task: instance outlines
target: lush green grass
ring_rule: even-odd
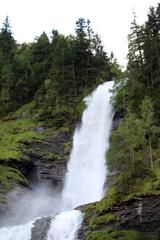
[[[25,148],[22,143],[27,142],[32,142],[36,137],[36,140],[41,139],[45,136],[45,133],[39,133],[36,128],[43,123],[37,123],[36,118],[31,116],[31,108],[34,103],[30,103],[23,106],[16,112],[9,115],[3,119],[0,120],[0,182],[4,187],[6,189],[11,189],[16,182],[26,186],[27,180],[19,170],[6,165],[8,160],[12,161],[12,159],[16,159],[20,161],[23,155]],[[0,198],[0,202],[6,201],[2,191]],[[3,166],[2,164],[3,161]]]
[[[90,219],[89,224],[90,227],[92,228],[96,228],[112,222],[118,220],[118,216],[115,214],[107,213],[101,216],[94,216]]]
[[[113,239],[110,234],[104,231],[92,231],[94,232],[89,232],[86,237],[86,240],[113,240]]]
[[[150,240],[152,239],[145,236],[141,233],[136,231],[131,230],[125,231],[127,230],[113,230],[113,232],[110,228],[109,231],[107,229],[103,231],[96,231],[88,232],[87,237],[86,235],[86,240]]]
[[[34,119],[29,118],[25,118],[23,119],[3,121],[0,121],[0,160],[16,159],[20,159],[21,157],[20,143],[25,142],[29,142],[33,140],[33,138],[42,139],[44,134],[40,133],[35,130],[36,125],[38,124],[34,121]]]
[[[0,166],[0,183],[8,189],[10,189],[13,185],[13,183],[18,182],[16,183],[21,183],[22,185],[26,185],[27,183],[27,182],[26,178],[22,175],[20,171],[11,167],[4,166]]]
[[[106,212],[109,212],[112,206],[118,202],[120,198],[120,197],[115,187],[112,187],[108,192],[104,198],[100,201],[92,204],[89,204],[85,209],[85,213],[84,220],[89,226],[89,223],[95,222],[98,217],[99,214],[102,216],[99,218],[103,220],[103,217],[104,215],[104,218],[107,218]],[[112,218],[112,216],[108,215],[109,220],[111,216],[111,220]],[[103,213],[103,215],[101,214]]]
[[[33,100],[32,102],[30,102],[21,106],[15,113],[12,113],[13,116],[16,116],[24,114],[28,114],[32,113],[33,109],[35,112],[35,104]]]
[[[46,136],[50,136],[54,134],[57,134],[66,133],[66,134],[71,132],[70,128],[68,127],[62,127],[57,129],[54,125],[50,124],[53,126],[46,126],[45,135]]]
[[[22,143],[26,143],[35,141],[45,141],[45,138],[50,136],[52,134],[69,133],[70,129],[67,127],[62,127],[57,129],[54,127],[52,127],[52,124],[49,125],[45,122],[40,121],[38,114],[31,114],[34,107],[34,103],[32,102],[23,106],[15,112],[0,120],[0,182],[6,189],[10,189],[14,184],[16,182],[23,184],[27,184],[27,181],[20,171],[14,168],[9,166],[7,162],[9,159],[9,164],[13,159],[20,160],[26,158],[25,153],[25,145]],[[46,159],[51,158],[54,160],[62,160],[62,157],[54,153],[50,152],[46,152]],[[65,154],[67,154],[69,150],[70,142],[63,145]],[[41,126],[45,129],[40,133],[37,128]],[[3,192],[1,197],[0,195],[0,201],[3,202]]]

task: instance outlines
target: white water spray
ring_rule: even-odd
[[[67,212],[63,212],[55,217],[55,218],[52,222],[51,226],[50,227],[50,231],[49,231],[47,240],[54,240],[52,239],[59,240],[74,240],[77,232],[77,228],[78,230],[80,226],[83,219],[82,213],[79,211],[74,210]]]
[[[68,172],[66,176],[65,185],[63,192],[63,199],[64,209],[71,209],[80,205],[100,200],[102,198],[103,188],[106,176],[105,153],[109,146],[109,140],[110,132],[112,121],[112,107],[110,103],[111,92],[109,90],[113,87],[113,82],[108,82],[101,85],[93,92],[91,96],[87,97],[85,100],[87,107],[83,114],[82,120],[82,124],[80,129],[76,129],[73,140],[73,147],[70,158],[68,166]]]
[[[83,114],[81,127],[76,129],[73,140],[73,147],[68,165],[68,173],[66,174],[65,183],[62,196],[62,200],[60,203],[63,212],[58,215],[53,219],[47,236],[47,240],[75,240],[77,231],[81,224],[83,215],[79,210],[71,210],[80,205],[100,200],[103,195],[103,188],[106,176],[105,153],[109,146],[109,137],[111,128],[113,112],[112,111],[112,107],[110,103],[111,92],[109,91],[113,86],[113,82],[108,82],[99,86],[91,95],[85,99],[87,107]],[[13,227],[3,228],[0,229],[0,239],[7,240],[31,240],[31,232],[32,224],[31,222],[27,224]]]
[[[31,229],[33,225],[33,222],[30,222],[24,225],[20,225],[12,227],[5,227],[0,229],[0,239],[3,240],[30,240],[31,238]]]
[[[113,115],[112,108],[110,101],[111,94],[110,90],[113,86],[113,82],[107,82],[97,88],[90,96],[85,99],[87,107],[83,114],[81,128],[76,129],[73,140],[73,147],[68,165],[68,172],[66,175],[64,190],[63,191],[62,206],[64,210],[74,208],[81,205],[100,200],[103,195],[103,188],[106,176],[105,154],[109,146],[109,139]],[[57,240],[72,240],[76,239],[76,233],[82,221],[82,214],[78,211],[72,210],[61,214],[57,216],[57,219],[53,220],[48,236],[48,240],[56,239]]]

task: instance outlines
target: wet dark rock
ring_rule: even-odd
[[[32,227],[31,234],[31,240],[47,240],[47,233],[50,227],[51,222],[52,218],[50,217],[44,217],[39,219],[38,219],[34,222],[34,226]]]
[[[1,216],[5,214],[8,209],[6,202],[0,202],[0,214]]]
[[[5,188],[4,188],[2,184],[0,184],[0,214],[1,216],[6,213],[6,212],[8,208],[6,200],[6,197],[5,199],[7,192]]]
[[[64,176],[66,172],[67,162],[68,157],[66,153],[64,151],[64,144],[69,141],[70,141],[71,137],[71,135],[70,134],[62,133],[55,133],[49,138],[44,141],[35,141],[28,146],[28,157],[30,158],[34,165],[30,178],[32,183],[42,183],[47,182],[55,187],[60,189],[62,188]]]
[[[112,127],[112,131],[114,131],[118,128],[119,124],[123,121],[124,115],[123,113],[115,113],[113,119]]]
[[[24,176],[28,177],[33,169],[34,168],[34,164],[32,160],[31,161],[24,157],[23,159],[23,157],[20,159],[11,159],[7,160],[7,165],[16,169],[20,170],[20,171]],[[5,161],[4,164],[6,164]],[[3,165],[3,162],[2,163]]]
[[[105,212],[105,211],[100,215],[111,214],[116,214],[118,219],[114,221],[109,223],[105,223],[100,226],[97,226],[95,230],[103,230],[109,228],[111,228],[119,230],[135,230],[140,232],[144,234],[149,237],[156,237],[157,235],[157,230],[160,226],[160,196],[151,196],[147,197],[140,197],[127,202],[118,204],[113,207]],[[79,235],[78,239],[80,240],[84,240],[87,231],[94,231],[89,226],[84,223],[83,223],[79,231]]]
[[[132,201],[125,205],[120,206],[120,209],[116,208],[112,210],[118,214],[119,218],[119,221],[115,223],[116,230],[117,229],[126,229],[124,230],[133,229],[139,231],[146,234],[148,236],[153,236],[156,234],[156,230],[160,225],[160,196],[150,196],[152,197],[138,198]]]
[[[68,151],[66,154],[64,147],[64,144],[71,141],[71,135],[72,134],[58,131],[53,133],[47,138],[42,140],[34,139],[31,143],[27,142],[21,143],[21,147],[22,155],[21,159],[9,159],[6,164],[17,169],[27,178],[29,183],[24,190],[18,183],[14,188],[20,196],[29,189],[31,191],[33,186],[42,185],[50,186],[51,190],[53,188],[55,192],[60,192],[62,189],[64,177],[67,170]],[[2,215],[7,215],[9,211],[8,202],[8,193],[9,195],[8,189],[4,188],[0,185],[0,225],[2,221]]]
[[[81,226],[81,227],[78,231],[78,235],[77,233],[78,237],[77,239],[80,240],[86,240],[86,234],[89,230],[88,226],[86,226],[83,222]]]

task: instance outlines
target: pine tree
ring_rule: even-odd
[[[6,17],[1,30],[0,35],[0,61],[1,59],[0,66],[0,93],[1,91],[0,101],[1,105],[0,110],[0,115],[3,115],[7,113],[12,109],[14,109],[16,104],[16,99],[15,90],[16,80],[14,72],[14,54],[16,50],[16,42],[13,37],[12,35],[11,28],[9,23],[9,19],[10,18]]]

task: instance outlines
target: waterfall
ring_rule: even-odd
[[[80,226],[83,219],[83,217],[80,211],[76,210],[74,210],[67,212],[63,212],[56,216],[52,223],[50,227],[50,231],[48,232],[48,236],[47,240],[74,240],[75,238],[76,232],[77,230]]]
[[[48,230],[47,240],[75,240],[77,231],[80,226],[83,219],[83,214],[78,210],[73,210],[75,207],[100,200],[103,196],[103,189],[106,176],[105,154],[109,146],[109,139],[113,115],[112,108],[110,101],[111,94],[110,90],[113,86],[113,82],[106,82],[106,83],[99,85],[95,91],[89,96],[85,98],[86,108],[83,114],[81,126],[76,128],[73,139],[73,146],[68,164],[68,170],[66,174],[63,192],[62,193],[62,200],[60,201],[61,213],[52,219],[49,231]],[[31,234],[32,222],[27,224],[13,227],[1,228],[0,231],[0,239],[7,240],[31,240]]]
[[[111,94],[110,90],[113,86],[113,82],[106,82],[98,87],[89,97],[85,98],[85,101],[87,106],[83,114],[81,127],[75,130],[73,141],[73,149],[72,149],[68,165],[68,172],[66,175],[62,199],[62,210],[70,210],[81,205],[100,200],[103,195],[103,188],[106,176],[105,154],[109,146],[109,139],[113,115],[112,108],[110,101]],[[78,210],[66,211],[64,215],[58,215],[57,219],[54,219],[48,234],[48,240],[56,239],[57,240],[74,240],[76,235],[76,230],[79,228],[82,221],[82,214]]]
[[[66,175],[65,184],[63,192],[63,199],[64,209],[71,209],[77,206],[96,201],[100,200],[102,198],[103,188],[106,176],[105,157],[106,150],[109,145],[109,139],[110,131],[112,120],[112,109],[110,101],[111,92],[108,90],[112,88],[113,82],[108,82],[99,86],[89,97],[85,98],[86,105],[87,105],[86,109],[83,114],[82,119],[82,123],[81,127],[76,129],[73,140],[73,147],[70,158],[68,166],[68,172]]]
[[[31,238],[31,230],[33,222],[30,222],[24,225],[20,225],[11,227],[5,227],[0,229],[0,239],[3,240],[30,240]]]

